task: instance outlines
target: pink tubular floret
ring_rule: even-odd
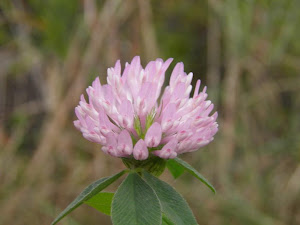
[[[211,142],[218,129],[218,125],[216,121],[218,115],[217,112],[210,115],[213,110],[214,105],[207,99],[206,87],[200,92],[200,80],[197,81],[193,95],[190,98],[192,87],[191,82],[193,77],[193,73],[185,74],[183,62],[177,63],[171,75],[169,85],[165,87],[159,102],[158,101],[162,91],[166,71],[173,59],[169,59],[164,62],[162,59],[157,59],[148,63],[145,69],[141,66],[140,57],[135,56],[130,64],[126,63],[123,73],[121,75],[121,65],[119,60],[116,62],[115,67],[108,69],[107,84],[102,85],[98,77],[93,81],[92,86],[87,88],[88,102],[81,95],[79,105],[74,109],[78,120],[74,121],[75,127],[82,132],[83,135],[87,140],[101,144],[103,152],[112,156],[119,157],[133,157],[137,160],[146,160],[151,154],[165,159],[174,158],[179,154],[195,151]]]

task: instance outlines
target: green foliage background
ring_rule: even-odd
[[[209,189],[187,174],[174,181],[169,173],[164,173],[161,178],[174,186],[188,201],[199,223],[204,225],[251,224],[269,225],[300,224],[300,76],[300,16],[299,12],[300,4],[299,0],[188,0],[184,1],[130,0],[125,1],[115,0],[102,1],[98,0],[0,0],[0,225],[49,224],[60,211],[88,184],[101,177],[110,175],[124,169],[121,160],[104,155],[98,145],[86,141],[74,128],[72,122],[75,117],[73,112],[80,95],[97,75],[104,82],[107,68],[113,65],[117,59],[121,59],[122,65],[136,55],[141,55],[143,63],[158,57],[165,59],[172,57],[175,62],[183,61],[187,72],[194,72],[194,81],[201,79],[203,88],[207,84],[209,96],[219,114],[220,130],[211,144],[197,152],[182,157],[210,180],[217,190],[217,195],[211,194]],[[109,217],[87,206],[81,206],[60,224],[111,224]],[[116,191],[117,183],[106,191]]]

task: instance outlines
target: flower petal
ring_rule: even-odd
[[[156,122],[152,124],[148,130],[145,136],[145,142],[148,147],[157,147],[160,143],[162,135],[162,131],[161,127],[159,123]]]
[[[131,137],[128,131],[126,130],[122,130],[122,132],[118,135],[118,139],[117,150],[122,154],[127,155],[131,155],[133,150],[133,146]]]
[[[154,151],[153,153],[158,156],[162,158],[168,159],[171,158],[175,158],[177,155],[176,150],[178,142],[175,138],[171,140],[160,150]]]
[[[149,154],[147,147],[143,139],[140,139],[136,144],[134,147],[133,151],[133,155],[136,160],[144,160],[148,158]]]

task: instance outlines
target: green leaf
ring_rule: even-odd
[[[148,184],[152,187],[159,199],[162,209],[163,214],[165,214],[165,224],[168,224],[168,219],[175,225],[194,225],[198,224],[192,212],[187,203],[181,195],[171,186],[145,171],[143,172],[144,178]]]
[[[160,225],[162,221],[161,208],[158,198],[152,188],[136,173],[130,173],[120,186],[117,191],[113,199],[112,206],[112,221],[114,225]]]
[[[111,205],[114,194],[115,193],[101,192],[84,202],[88,205],[92,207],[105,214],[110,216],[111,214]]]
[[[205,176],[203,176],[196,170],[190,165],[186,162],[179,158],[175,158],[174,161],[175,162],[184,167],[185,170],[187,171],[202,182],[207,186],[215,193],[216,193],[216,191],[212,184],[210,184],[210,182],[203,177]]]
[[[162,217],[162,225],[175,225],[167,216],[163,214]]]
[[[115,181],[120,177],[127,171],[124,170],[112,176],[103,178],[98,180],[91,184],[81,192],[79,196],[60,213],[52,223],[51,225],[53,225],[57,223],[63,218],[75,209],[80,206],[83,202],[88,200],[89,199],[94,196],[108,186]]]
[[[174,159],[169,159],[167,162],[167,167],[168,169],[171,173],[174,178],[175,179],[176,179],[183,174],[185,170],[183,166],[182,166],[176,162],[175,163]]]

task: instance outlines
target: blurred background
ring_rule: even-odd
[[[220,130],[213,142],[197,152],[182,157],[200,171],[217,188],[217,194],[213,195],[208,188],[187,173],[175,181],[167,171],[161,178],[173,185],[188,201],[201,225],[300,225],[300,23],[300,0],[175,0],[171,1],[147,0],[0,0],[0,225],[50,224],[54,217],[76,197],[83,188],[96,179],[115,173],[124,167],[120,160],[108,156],[100,151],[100,146],[85,140],[73,126],[74,108],[78,103],[80,95],[97,75],[104,82],[107,68],[113,66],[117,59],[121,59],[122,65],[136,55],[141,55],[144,67],[148,60],[173,57],[172,69],[176,62],[184,61],[185,71],[194,73],[194,81],[199,78],[208,86],[209,99],[213,101],[220,116],[219,120]],[[85,205],[77,209],[59,224],[66,225],[111,224],[110,218]],[[108,191],[114,191],[118,184],[108,187]]]

